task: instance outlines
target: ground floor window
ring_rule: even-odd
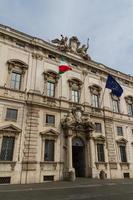
[[[44,157],[44,161],[54,161],[54,145],[55,141],[53,140],[51,140],[45,139],[45,147],[44,152],[45,150]]]
[[[104,149],[104,144],[97,144],[97,154],[98,162],[105,162]]]
[[[126,146],[122,145],[120,145],[119,148],[120,148],[120,152],[121,162],[127,162],[126,150]]]
[[[13,160],[13,156],[14,148],[15,137],[12,137],[4,136],[2,140],[1,150],[0,155],[0,160],[7,161],[12,161]]]

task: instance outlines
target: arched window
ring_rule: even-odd
[[[16,59],[12,59],[7,62],[8,66],[8,84],[7,82],[8,87],[14,90],[23,90],[24,88],[24,77],[25,73],[28,68],[28,65],[22,61]]]

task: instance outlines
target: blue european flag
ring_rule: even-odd
[[[120,97],[122,95],[123,91],[123,90],[119,83],[110,75],[109,74],[107,79],[105,88],[111,89],[112,90],[112,94],[118,96],[116,97]]]

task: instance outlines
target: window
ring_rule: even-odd
[[[53,115],[46,115],[46,124],[49,124],[54,125],[55,123],[55,116]]]
[[[133,116],[133,104],[128,104],[130,103],[127,104],[128,114],[129,116]]]
[[[101,123],[95,123],[95,132],[102,133],[102,128]]]
[[[69,82],[70,92],[70,99],[72,102],[79,103],[80,101],[81,88],[82,82],[80,80],[76,79],[69,79],[68,82]]]
[[[12,72],[11,76],[11,80],[10,87],[11,89],[20,90],[21,80],[21,74],[14,72]]]
[[[119,126],[117,126],[117,135],[122,136],[123,136],[123,128]]]
[[[45,147],[44,160],[47,161],[54,161],[54,142],[56,141],[52,140],[45,139]]]
[[[54,97],[55,95],[55,83],[49,82],[47,82],[47,95],[50,97]]]
[[[94,94],[92,94],[92,106],[95,107],[99,107],[99,96]]]
[[[94,85],[89,86],[91,95],[91,105],[96,108],[99,108],[100,107],[99,102],[100,104],[100,96],[102,88],[99,86],[94,84]]]
[[[97,152],[98,162],[105,162],[104,151],[104,144],[97,144]]]
[[[6,120],[11,120],[16,121],[17,119],[18,110],[16,109],[7,108],[6,116]]]
[[[79,90],[76,90],[72,89],[72,100],[73,102],[77,102],[78,104],[79,100]]]
[[[113,111],[119,113],[120,112],[119,107],[119,101],[114,99],[113,98],[112,104],[113,102]]]
[[[2,144],[0,156],[0,160],[7,161],[12,161],[13,157],[14,145],[15,138],[14,137],[10,137],[4,136],[2,142]]]
[[[121,162],[127,162],[126,151],[126,146],[125,145],[121,145],[119,146],[120,150]]]
[[[125,100],[127,104],[127,112],[129,116],[133,116],[133,96],[129,96],[131,95],[127,96],[126,95]]]

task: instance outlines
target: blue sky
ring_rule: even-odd
[[[90,42],[89,53],[93,60],[97,61],[122,72],[133,75],[132,71],[133,67],[133,0],[0,0],[0,23],[6,25],[10,26],[14,28],[34,36],[39,37],[47,41],[49,41],[55,38],[60,37],[60,34],[70,37],[76,35],[82,43],[86,43],[88,36]]]

